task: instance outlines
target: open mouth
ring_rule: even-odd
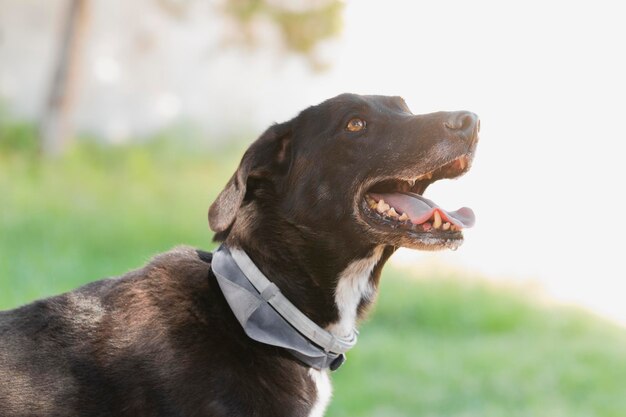
[[[366,221],[380,231],[384,232],[401,246],[415,247],[423,249],[434,249],[446,247],[455,248],[461,244],[463,239],[462,230],[474,226],[475,218],[473,211],[466,207],[451,212],[422,196],[428,186],[438,180],[446,178],[455,178],[465,173],[471,160],[468,155],[463,155],[448,163],[412,179],[388,179],[377,183],[367,190],[362,198],[361,207]]]

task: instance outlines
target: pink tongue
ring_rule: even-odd
[[[458,210],[449,212],[439,207],[436,203],[417,194],[413,193],[399,193],[383,194],[371,193],[370,195],[377,200],[383,199],[384,202],[395,208],[400,213],[406,213],[413,224],[421,224],[427,221],[433,216],[435,211],[439,212],[443,220],[463,228],[469,228],[473,226],[475,222],[475,216],[473,212],[470,208],[464,207]]]

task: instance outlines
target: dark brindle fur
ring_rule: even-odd
[[[147,266],[118,278],[95,282],[66,294],[38,301],[18,309],[0,313],[0,417],[48,416],[309,416],[319,394],[308,368],[282,349],[256,343],[245,335],[226,303],[210,268],[211,254],[187,248],[178,248],[154,258]],[[357,271],[355,261],[370,259],[364,278],[375,291],[383,264],[399,245],[427,249],[458,246],[462,233],[434,234],[400,231],[370,220],[361,208],[364,192],[378,182],[394,178],[409,179],[441,167],[460,156],[471,160],[476,141],[477,118],[467,111],[413,116],[402,99],[395,97],[344,95],[305,110],[293,120],[272,126],[247,150],[236,173],[211,207],[209,220],[218,240],[243,249],[292,302],[320,326],[336,331],[343,311],[336,298],[339,279],[359,279],[344,271]],[[366,121],[366,127],[356,133],[345,128],[354,117]],[[361,318],[371,298],[363,296],[355,305]],[[439,177],[458,176],[464,168],[457,172],[440,171]],[[317,405],[316,415],[320,415],[324,405]]]

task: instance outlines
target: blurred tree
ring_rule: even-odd
[[[234,29],[229,38],[228,43],[242,44],[252,48],[257,47],[259,39],[263,39],[259,32],[268,27],[265,23],[277,30],[281,42],[285,50],[290,53],[297,53],[306,57],[310,65],[316,70],[322,70],[327,68],[327,64],[316,53],[317,46],[323,41],[336,37],[342,32],[342,15],[344,4],[344,0],[302,0],[298,1],[290,0],[226,0],[221,8],[234,24]]]
[[[62,153],[67,141],[72,135],[72,122],[73,104],[78,88],[80,57],[88,25],[90,4],[90,0],[69,0],[67,5],[64,25],[47,103],[40,128],[41,144],[42,153],[49,156],[55,156]]]
[[[217,7],[233,24],[233,31],[227,36],[223,47],[242,46],[253,48],[261,46],[267,38],[258,33],[269,27],[276,29],[285,52],[301,54],[306,57],[314,70],[326,69],[326,65],[316,53],[317,45],[322,41],[335,37],[341,32],[342,22],[343,0],[222,0]],[[69,139],[73,136],[72,127],[73,103],[78,90],[81,51],[84,43],[88,27],[90,4],[92,0],[68,0],[64,25],[48,100],[40,129],[42,154],[49,156],[61,155]],[[153,0],[159,8],[173,18],[184,20],[188,15],[192,5],[200,0]]]

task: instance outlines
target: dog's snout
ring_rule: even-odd
[[[444,122],[445,127],[462,135],[466,138],[473,141],[477,134],[480,128],[480,121],[477,115],[471,112],[465,111],[450,113],[448,120]]]

